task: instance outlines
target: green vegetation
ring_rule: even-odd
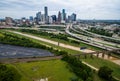
[[[120,30],[120,28],[116,28],[114,31],[114,33],[118,34],[120,37],[120,32],[119,34]]]
[[[0,64],[0,81],[20,81],[21,77],[21,76],[17,70],[15,68],[7,66],[3,64]]]
[[[103,37],[104,40],[106,41],[113,42],[119,44],[120,44],[120,40],[117,40],[106,38]]]
[[[2,34],[0,34],[0,38],[4,38],[4,35]]]
[[[110,67],[113,71],[113,74],[112,75],[119,79],[120,79],[120,66],[112,62],[99,58],[95,57],[92,59],[88,57],[87,59],[81,59],[84,61],[90,64],[91,65],[92,65],[97,68],[99,68],[105,66],[109,66],[109,69]]]
[[[93,37],[95,36],[93,36],[87,32],[86,32],[82,30],[77,27],[73,26],[73,27],[75,30],[70,29],[69,28],[70,32],[77,34],[80,34],[86,36],[95,38]],[[75,31],[76,30],[78,31]]]
[[[81,32],[76,32],[72,30],[69,30],[72,32],[78,35],[82,35],[81,34],[86,36],[94,38],[95,37],[90,34],[86,32],[79,29],[79,28],[75,28]],[[103,39],[109,42],[112,42],[119,43],[120,41],[118,41],[108,38],[102,37]],[[113,46],[111,47],[116,47],[116,46],[109,44],[108,44],[101,42],[97,42],[105,45]],[[96,48],[98,49],[96,50],[100,50],[100,48],[96,47],[92,47],[91,45],[91,48],[97,49]],[[90,46],[88,44],[89,48]]]
[[[120,73],[119,75],[120,71],[120,67],[119,69],[120,66],[113,63],[109,61],[102,59],[101,59],[94,57],[94,59],[89,58],[85,59],[81,59],[96,67],[99,68],[105,65],[110,66],[111,69],[113,69],[113,76],[114,76],[120,79],[119,76],[120,78]],[[18,37],[22,37],[30,40],[33,42],[36,42],[38,44],[47,45],[49,47],[53,47],[60,50],[64,50],[68,52],[70,54],[77,54],[75,53],[79,54],[78,53],[80,54],[80,52],[68,49],[61,47],[48,43],[41,41],[30,38],[19,35],[8,32],[6,33],[8,33]],[[23,78],[27,80],[24,80],[25,81],[30,81],[25,78],[25,77]],[[3,37],[5,36],[1,33]],[[15,41],[14,40],[14,42],[15,42]],[[74,77],[73,76],[73,78],[74,78]]]
[[[67,66],[67,63],[63,62],[65,61],[57,60],[51,60],[47,61],[43,61],[35,62],[23,63],[19,63],[12,65],[18,69],[16,70],[19,70],[22,75],[21,81],[28,81],[39,80],[43,78],[46,79],[44,78],[48,78],[48,81],[70,81],[70,79],[76,77],[75,74],[74,74],[68,70],[66,66]]]
[[[49,46],[50,47],[54,47],[54,49],[62,50],[68,52],[68,54],[81,54],[81,52],[79,51],[77,51],[66,48],[55,45],[42,41],[36,40],[37,39],[28,38],[37,43],[38,43]]]
[[[77,58],[73,56],[65,54],[67,55],[63,55],[62,61],[63,60],[66,61],[69,65],[71,69],[71,71],[75,73],[75,74],[80,78],[75,80],[79,81],[79,79],[82,79],[84,81],[92,81],[93,79],[92,74],[93,76],[93,72],[91,68],[81,62],[80,59]]]
[[[40,31],[34,30],[26,29],[28,30],[24,29],[19,29],[19,31],[24,32],[30,33],[43,36],[47,36],[51,38],[61,39],[64,40],[68,41],[68,37],[67,39],[68,35],[63,34],[59,33],[61,34],[55,34],[46,32],[39,30]]]
[[[81,47],[87,47],[89,49],[97,51],[103,50],[103,49],[89,45],[81,42],[77,39],[71,37],[67,38],[70,39],[71,43],[77,43],[74,45],[78,46],[79,45]]]
[[[110,37],[112,37],[113,33],[111,33],[107,30],[99,28],[91,28],[90,30],[86,30],[90,32],[91,32],[102,35]],[[120,44],[120,41],[118,40],[116,40],[109,38],[102,37],[105,41],[112,42]]]
[[[32,27],[34,25],[30,25],[25,24],[21,25],[18,27]]]
[[[44,28],[55,29],[60,31],[64,31],[65,29],[65,27],[55,26],[40,26],[40,28]]]
[[[88,31],[98,34],[107,36],[112,37],[113,33],[108,33],[110,32],[106,30],[101,28],[92,28],[89,30]]]
[[[98,72],[98,75],[102,78],[106,79],[104,80],[113,81],[117,81],[113,79],[112,74],[113,70],[106,66],[103,66],[102,68],[101,66]]]

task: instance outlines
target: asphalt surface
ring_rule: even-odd
[[[23,47],[10,45],[0,44],[0,58],[18,58],[31,57],[40,57],[49,56],[53,56],[55,55],[45,50],[34,48]]]
[[[112,44],[113,45],[112,43],[108,43],[108,42],[96,39],[89,37],[81,35],[78,35],[70,32],[69,29],[71,29],[76,32],[80,32],[78,31],[71,27],[73,26],[69,25],[71,26],[67,25],[70,26],[66,29],[66,33],[67,33],[76,38],[86,41],[85,43],[89,44],[90,45],[98,47],[103,49],[110,50],[114,50],[119,48],[117,48],[112,46],[106,45],[106,44],[110,44],[111,45]],[[114,44],[115,47],[117,45],[115,44]],[[104,44],[101,43],[106,43]],[[88,41],[88,39],[89,39],[89,40]],[[118,44],[118,46],[119,46],[119,45]]]

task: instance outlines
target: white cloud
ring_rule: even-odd
[[[0,3],[0,17],[4,17],[10,15],[8,16],[21,17],[22,15],[24,16],[29,16],[34,14],[35,16],[35,12],[39,11],[43,11],[44,10],[44,6],[48,6],[49,10],[49,14],[56,14],[64,8],[65,8],[67,13],[70,14],[73,12],[77,13],[78,14],[78,18],[83,18],[90,19],[88,18],[104,19],[102,18],[107,19],[120,19],[120,9],[119,4],[120,6],[120,0],[1,0]],[[24,15],[22,14],[20,14],[20,12],[24,12]]]

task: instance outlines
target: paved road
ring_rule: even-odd
[[[112,56],[108,59],[108,55],[105,55],[104,59],[106,59],[111,61],[119,65],[120,65],[120,59],[113,57]],[[67,33],[76,38],[81,39],[83,39],[81,37],[77,36],[69,31],[69,28],[73,25],[68,25],[66,29],[66,33]],[[87,42],[82,41],[80,42],[86,43],[90,45],[93,45],[94,46],[103,48],[103,46],[100,46],[99,44],[99,46],[95,44]],[[102,54],[100,54],[100,58],[102,58]],[[111,50],[111,48],[107,49],[110,50]],[[104,49],[106,49],[105,46]],[[93,51],[92,50],[92,52],[93,52]],[[94,52],[95,52],[95,51],[94,50]],[[88,53],[89,53],[89,52],[88,51]],[[94,55],[95,55],[95,54],[94,53]]]
[[[57,44],[59,43],[48,39],[42,38],[35,36],[27,34],[26,34],[19,32],[13,31],[9,31],[13,33],[14,33],[25,36],[31,38],[35,39],[49,43],[56,45],[59,45]],[[60,42],[59,46],[66,48],[67,48],[78,51],[85,53],[90,53],[95,52],[95,51],[88,49],[82,50],[81,51],[79,47],[75,47],[75,46],[68,45],[61,43]],[[120,59],[115,58],[111,56],[109,59],[107,57],[109,56],[107,55],[106,54],[104,59],[110,60],[111,61],[119,65],[120,65]],[[102,54],[101,53],[100,58],[102,58]]]
[[[69,30],[71,26],[68,25],[66,29],[66,33],[72,36],[73,37],[77,38],[78,39],[82,42],[87,44],[90,45],[104,49],[107,49],[105,48],[107,47],[104,47],[101,45],[94,42],[90,42],[90,40],[87,40],[87,37],[80,35],[75,34],[70,32]],[[107,48],[108,50],[111,50],[111,48]]]
[[[92,66],[89,64],[83,61],[81,62],[86,65],[95,70],[98,71],[99,69],[93,66]]]
[[[14,33],[28,37],[42,41],[50,43],[56,45],[58,45],[58,42],[57,42],[43,38],[42,38],[35,36],[31,35],[18,32],[14,31],[10,31],[13,33]],[[66,48],[67,48],[78,51],[85,53],[86,53],[95,52],[93,51],[88,49],[82,50],[80,50],[80,48],[73,46],[62,43],[59,43],[59,46]]]
[[[85,43],[89,44],[90,45],[98,47],[104,49],[111,50],[118,49],[118,48],[108,45],[110,44],[116,46],[116,44],[114,44],[104,41],[90,37],[84,36],[85,35],[75,34],[69,31],[69,29],[73,29],[72,30],[79,33],[80,32],[75,29],[70,25],[69,27],[69,24],[66,30],[66,33],[70,34],[72,36],[81,40],[87,41]],[[102,44],[103,43],[105,44]],[[118,46],[119,46],[119,45],[118,44]]]
[[[90,32],[85,30],[84,28],[79,26],[78,28],[83,31],[84,31],[89,34],[95,37],[101,37],[107,38],[115,40],[120,40],[120,39],[112,38],[114,37],[109,37],[101,35],[100,35],[93,33]],[[112,43],[113,42],[108,42],[103,40],[93,39],[93,40],[105,43],[106,44],[108,44],[116,47],[116,46],[120,47],[120,44]],[[74,27],[74,29],[75,29],[75,28]],[[76,29],[76,31],[77,31],[77,30]],[[97,36],[97,35],[98,35],[99,36]]]
[[[101,37],[111,39],[115,40],[119,40],[120,42],[120,39],[118,38],[110,37],[102,35],[101,35],[87,31],[84,29],[83,28],[83,27],[78,26],[79,29],[86,32],[87,33],[93,35],[95,37]]]

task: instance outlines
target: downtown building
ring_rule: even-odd
[[[36,13],[36,23],[39,24],[40,24],[41,20],[41,12],[37,12],[39,13]]]
[[[5,20],[6,25],[12,26],[13,24],[13,19],[10,17],[6,17]]]
[[[61,13],[59,10],[58,15],[57,21],[59,25],[61,22],[61,16],[62,18]]]
[[[61,19],[61,23],[66,23],[66,16],[65,9],[62,10]]]
[[[45,24],[48,24],[49,22],[48,11],[48,9],[45,5],[44,10],[44,14],[45,20]]]
[[[60,24],[71,23],[76,22],[76,15],[74,12],[73,14],[68,16],[69,17],[66,17],[67,15],[64,8],[63,10],[62,8],[62,11],[59,11],[57,16],[55,15],[53,15],[49,16],[48,13],[48,8],[46,5],[44,8],[44,12],[42,15],[41,11],[36,13],[36,18],[35,16],[34,21],[32,17],[30,19],[29,17],[30,23],[32,21],[36,24],[40,24],[38,25],[43,24]]]
[[[33,25],[34,23],[34,19],[32,15],[31,17],[30,15],[29,20],[30,25]]]
[[[76,16],[78,16],[74,13],[71,14],[73,15],[69,15],[67,21],[69,23],[76,23]]]
[[[36,13],[36,17],[35,18],[36,24],[48,24],[49,22],[48,9],[45,5],[44,10],[44,14],[43,14],[40,12]]]
[[[48,13],[48,8],[46,5],[44,8],[44,13],[41,13],[41,11],[37,12],[35,17],[31,16],[30,15],[29,19],[27,19],[24,17],[20,18],[22,19],[16,20],[15,20],[14,24],[15,22],[16,26],[18,25],[19,26],[23,26],[27,25],[27,26],[32,25],[39,24],[37,25],[44,24],[60,24],[71,23],[76,22],[76,15],[74,12],[73,14],[68,16],[69,17],[66,17],[67,15],[64,8],[63,10],[62,8],[62,11],[58,11],[58,15],[56,16],[57,15],[53,15],[49,16]],[[8,17],[6,17],[5,20],[5,24],[10,25],[12,25],[13,21],[12,18]],[[1,23],[2,25],[2,22]]]
[[[51,15],[53,23],[54,25],[57,21],[57,19],[56,15],[52,15],[52,17]]]

